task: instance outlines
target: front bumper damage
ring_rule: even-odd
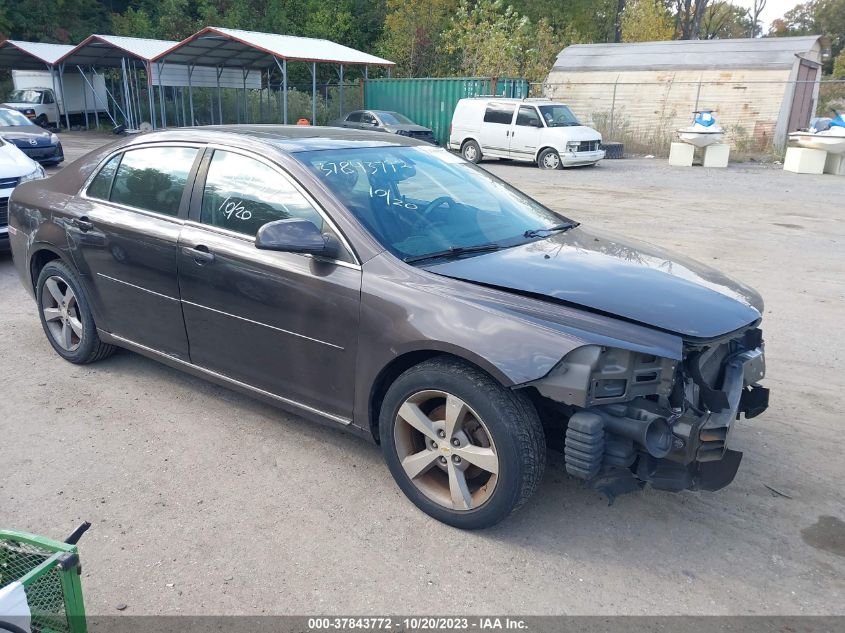
[[[626,395],[637,394],[629,400],[619,397],[604,405],[601,397],[584,396],[582,406],[571,407],[565,435],[564,453],[567,471],[572,475],[585,480],[613,500],[619,494],[640,489],[647,483],[655,488],[668,491],[721,489],[734,481],[743,453],[729,449],[730,438],[739,417],[753,418],[768,407],[768,390],[757,384],[765,375],[764,351],[761,330],[754,328],[733,339],[714,344],[687,347],[682,362],[672,363],[663,359],[661,368],[655,372],[662,359],[612,356],[611,370],[593,363],[590,370],[590,394],[600,393],[603,385],[619,383],[623,376],[632,384],[626,388]],[[637,382],[644,377],[652,379],[655,394],[643,395],[643,389],[636,391]],[[578,366],[570,365],[571,373],[577,374]]]

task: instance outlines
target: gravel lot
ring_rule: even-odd
[[[760,290],[766,300],[765,330],[772,405],[765,415],[742,423],[734,435],[746,457],[734,484],[719,493],[662,493],[649,490],[619,498],[614,505],[565,474],[561,454],[551,454],[546,479],[534,500],[498,528],[466,534],[430,520],[404,499],[384,466],[378,448],[338,431],[326,429],[125,351],[100,364],[77,368],[53,353],[38,324],[35,306],[16,279],[9,254],[0,254],[0,317],[4,325],[0,355],[0,526],[62,537],[84,519],[94,524],[81,542],[84,592],[89,614],[115,614],[118,603],[129,605],[124,614],[400,613],[633,614],[845,614],[845,461],[842,456],[845,324],[845,178],[799,176],[756,164],[733,165],[727,170],[669,168],[663,159],[629,159],[549,174],[527,166],[490,162],[489,169],[554,208],[588,224],[676,249],[728,272]],[[62,135],[71,159],[110,137],[73,133]]]

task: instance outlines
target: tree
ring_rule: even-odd
[[[727,1],[719,1],[709,5],[702,18],[699,37],[703,39],[725,39],[746,37],[751,32],[752,24],[748,11]]]
[[[699,39],[701,21],[709,3],[709,0],[698,0],[698,2],[693,2],[693,0],[674,0],[675,10],[675,23],[674,34],[676,39],[689,40]]]
[[[825,35],[830,39],[831,47],[831,57],[825,65],[825,72],[831,72],[834,60],[845,47],[845,0],[811,0],[796,6],[779,19],[773,21],[769,34],[775,36],[816,35]]]
[[[444,65],[445,52],[441,44],[441,35],[449,26],[449,17],[456,9],[456,0],[417,0],[411,3],[400,0],[387,0],[386,13],[382,38],[378,45],[378,50],[381,55],[397,63],[396,73],[401,76],[416,77],[437,75]]]
[[[624,9],[621,21],[621,31],[622,41],[627,42],[659,41],[672,39],[674,30],[671,18],[663,4],[654,0],[629,0]]]
[[[767,0],[753,0],[752,6],[748,13],[751,19],[750,37],[755,37],[761,33],[760,16],[767,3]]]

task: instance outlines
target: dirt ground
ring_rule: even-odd
[[[491,162],[485,166],[546,204],[588,225],[657,243],[711,264],[759,289],[766,300],[765,333],[772,406],[763,416],[741,423],[733,437],[746,455],[735,483],[721,492],[671,494],[648,490],[619,498],[614,505],[565,474],[562,455],[551,453],[546,478],[534,500],[506,522],[490,530],[466,534],[438,523],[416,510],[397,490],[376,447],[343,433],[323,428],[130,353],[88,367],[71,366],[53,353],[39,326],[35,306],[14,274],[9,254],[0,254],[0,319],[4,325],[0,350],[0,526],[62,537],[84,519],[94,524],[81,542],[84,594],[90,614],[116,614],[116,604],[127,604],[126,614],[350,614],[484,614],[845,614],[845,461],[842,456],[845,337],[845,178],[801,176],[754,164],[731,165],[728,170],[670,168],[662,159],[631,159],[551,173],[527,166]],[[80,133],[63,135],[69,157],[109,139]]]

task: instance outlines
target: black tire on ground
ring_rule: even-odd
[[[620,159],[624,158],[624,147],[623,143],[615,142],[610,142],[606,143],[601,143],[600,149],[605,150],[605,159]]]
[[[55,260],[45,265],[39,275],[36,285],[37,306],[41,323],[48,340],[59,355],[70,362],[77,364],[87,364],[104,359],[112,355],[116,349],[114,346],[104,343],[100,340],[85,291],[73,270],[63,262]],[[74,340],[73,349],[66,349],[58,342],[57,337],[48,325],[44,307],[46,303],[54,303],[48,297],[45,301],[44,293],[51,293],[52,281],[56,284],[58,291],[66,296],[69,288],[73,296],[73,305],[69,309],[68,316],[72,316],[81,327],[81,337],[77,334]],[[52,280],[49,288],[48,280]],[[57,309],[61,312],[61,306]]]
[[[562,169],[562,162],[557,151],[551,148],[546,148],[539,153],[537,160],[537,164],[540,169],[547,170]]]
[[[498,523],[529,499],[540,483],[546,463],[546,444],[543,428],[537,410],[525,394],[505,388],[490,376],[472,365],[451,357],[441,356],[426,361],[409,369],[395,380],[386,393],[380,412],[379,431],[382,450],[390,471],[400,488],[417,507],[437,520],[461,529],[482,529]],[[400,408],[409,400],[429,390],[450,394],[461,400],[477,415],[490,439],[499,466],[493,489],[477,507],[459,510],[437,502],[424,493],[412,480],[402,465],[396,435]],[[438,472],[436,463],[429,471]],[[432,412],[432,420],[438,415]]]
[[[477,164],[482,158],[481,148],[475,140],[468,140],[461,146],[461,154],[465,159]]]
[[[48,127],[49,123],[46,114],[41,114],[32,121],[37,125],[43,127]]]

